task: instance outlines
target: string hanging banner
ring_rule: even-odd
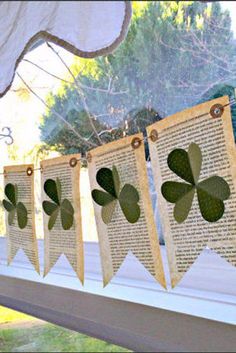
[[[150,198],[144,148],[142,133],[137,135],[124,138],[97,148],[90,151],[87,157],[88,161],[89,174],[93,200],[100,247],[100,251],[102,264],[104,285],[106,286],[119,269],[129,252],[132,252],[142,264],[156,279],[165,288],[165,279],[157,232]]]
[[[42,180],[42,203],[44,215],[45,260],[45,266],[44,275],[46,276],[62,254],[64,254],[73,268],[81,282],[84,283],[84,259],[82,233],[81,211],[80,198],[80,170],[81,166],[80,161],[81,157],[80,154],[77,154],[68,156],[58,157],[41,162]]]
[[[229,97],[222,97],[215,100],[207,102],[171,116],[148,127],[147,133],[156,137],[149,140],[150,153],[156,188],[158,193],[159,206],[166,243],[172,284],[173,288],[179,282],[206,246],[209,247],[233,265],[236,266],[236,153],[231,120]]]
[[[4,168],[4,191],[5,197],[2,202],[5,212],[6,227],[8,239],[8,265],[12,262],[18,251],[18,250],[22,249],[37,272],[40,273],[35,225],[35,214],[34,181],[34,174],[32,173],[27,174],[27,170],[33,170],[33,165],[21,165],[19,166],[9,166]]]

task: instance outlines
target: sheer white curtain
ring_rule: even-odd
[[[27,50],[40,38],[50,41],[62,46],[78,56],[91,58],[101,55],[107,54],[115,49],[125,37],[131,16],[131,6],[130,2],[122,1],[16,1],[0,1],[0,98],[9,89],[14,76],[15,69]]]

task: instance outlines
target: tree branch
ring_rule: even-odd
[[[45,73],[61,81],[66,83],[73,84],[73,82],[71,82],[62,78],[61,78],[58,76],[48,71],[39,65],[27,59],[24,59],[22,60],[31,64],[39,69]]]
[[[17,73],[17,75],[28,89],[33,95],[39,99],[44,106],[51,110],[53,114],[63,121],[65,125],[67,125],[70,130],[73,131],[76,136],[84,143],[89,147],[95,147],[97,146],[93,143],[88,141],[74,129],[72,125],[62,116],[48,105],[33,89],[29,86],[19,73]]]
[[[128,93],[127,89],[126,91],[120,91],[114,92],[111,90],[109,91],[106,89],[99,88],[93,87],[88,86],[81,83],[79,83],[80,87],[88,90],[100,92],[112,95],[119,95],[126,94]],[[72,84],[75,83],[65,79],[64,79],[48,71],[39,65],[35,63],[28,59],[24,59],[22,60],[33,65],[45,73],[61,81],[70,84]]]
[[[48,47],[54,52],[66,68],[74,80],[74,82],[79,92],[79,96],[82,101],[85,110],[88,116],[90,124],[99,143],[101,146],[103,143],[97,131],[93,122],[93,118],[90,113],[86,100],[80,86],[79,85],[77,81],[77,79],[73,73],[70,68],[63,59],[57,51],[47,42]]]

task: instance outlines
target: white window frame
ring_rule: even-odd
[[[31,315],[41,319],[130,349],[134,351],[160,351],[164,352],[191,351],[235,351],[236,343],[236,273],[235,269],[209,250],[205,250],[197,262],[186,276],[187,278],[175,289],[166,291],[161,288],[132,256],[128,256],[121,269],[111,283],[103,289],[100,267],[99,249],[97,243],[85,243],[85,286],[83,287],[68,264],[62,259],[46,278],[42,278],[37,275],[27,260],[19,253],[11,266],[6,266],[6,238],[0,238],[0,305],[8,307]],[[39,240],[40,263],[43,264],[43,241]],[[164,246],[162,250],[165,268],[167,264]]]

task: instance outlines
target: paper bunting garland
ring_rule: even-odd
[[[51,269],[56,263],[60,256],[64,254],[73,268],[82,283],[84,280],[84,261],[82,235],[81,208],[80,203],[80,154],[75,155],[65,156],[42,161],[41,165],[42,171],[42,187],[43,191],[42,198],[43,202],[44,218],[45,250],[45,269],[44,274],[47,275]],[[70,164],[72,159],[77,163]]]
[[[2,202],[6,215],[6,225],[8,240],[8,265],[12,262],[19,249],[22,249],[37,272],[40,273],[38,255],[38,251],[35,228],[34,191],[34,174],[30,175],[27,175],[26,170],[30,167],[33,171],[33,165],[22,165],[20,166],[4,167],[5,198]]]
[[[209,247],[236,267],[236,152],[228,97],[223,97],[186,110],[157,122],[147,128],[148,140],[155,184],[158,194],[158,200],[168,257],[172,288],[177,284],[195,261],[205,247]],[[144,146],[144,138],[141,133],[92,149],[87,156],[89,176],[99,240],[104,286],[107,285],[120,268],[127,255],[131,252],[149,272],[162,286],[166,287],[165,279],[156,226],[151,202]],[[62,254],[64,254],[83,284],[84,278],[84,261],[80,196],[80,180],[81,156],[78,154],[41,161],[42,184],[42,203],[44,224],[45,250],[44,273],[46,276]],[[8,239],[8,265],[12,262],[18,250],[22,249],[35,269],[39,273],[38,251],[35,230],[34,169],[33,165],[4,167],[4,195],[1,204],[4,209]]]
[[[134,136],[129,137],[104,145],[89,152],[89,173],[92,195],[96,202],[94,202],[95,214],[98,232],[102,265],[104,285],[106,286],[119,269],[128,253],[132,252],[143,265],[157,280],[161,285],[165,287],[165,280],[157,233],[150,197],[146,166],[143,138],[142,133]],[[101,193],[99,186],[103,188],[106,192]],[[109,206],[107,210],[103,211],[105,206]]]
[[[152,125],[147,128],[148,136],[152,135],[154,130],[157,138],[149,140],[151,160],[156,186],[159,196],[158,198],[168,255],[172,286],[177,284],[195,261],[205,247],[209,247],[236,267],[236,153],[232,127],[229,102],[228,97],[222,97],[176,114]]]

